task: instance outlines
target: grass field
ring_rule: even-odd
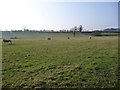
[[[12,44],[3,43],[2,45],[3,53],[2,51],[3,56],[2,61],[2,77],[3,75],[2,81],[3,79],[2,84],[3,88],[14,88],[18,87],[25,88],[110,88],[115,87],[117,82],[117,78],[116,73],[117,75],[118,59],[118,37],[116,36],[108,36],[96,37],[92,37],[92,39],[89,39],[88,36],[73,37],[69,35],[64,35],[60,37],[58,34],[59,37],[52,37],[52,40],[47,40],[47,37],[43,37],[41,38],[36,36],[36,38],[30,38],[14,39]],[[69,41],[66,36],[70,36],[70,37]]]

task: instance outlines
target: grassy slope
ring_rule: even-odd
[[[79,87],[83,88],[100,87],[115,87],[115,85],[117,81],[116,73],[118,60],[117,58],[118,50],[117,37],[111,37],[113,36],[109,37],[94,37],[90,40],[86,37],[82,37],[70,38],[72,39],[68,40],[65,38],[59,38],[61,37],[54,38],[50,41],[46,40],[45,38],[41,39],[26,39],[14,40],[13,44],[9,45],[10,44],[3,44],[3,63],[2,61],[3,69],[3,87]]]

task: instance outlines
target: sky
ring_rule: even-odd
[[[103,29],[111,27],[118,27],[118,2],[51,2],[45,1],[47,2],[42,2],[39,0],[0,0],[0,30],[4,31],[5,30],[23,30],[23,28],[34,30],[39,30],[43,29],[50,30],[55,30],[68,29],[75,27],[73,26],[77,26],[82,25],[84,30],[90,30]]]

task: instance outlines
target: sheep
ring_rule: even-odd
[[[91,35],[89,38],[90,39],[92,39]]]
[[[48,40],[51,40],[51,38],[48,38]]]
[[[3,40],[4,43],[7,42],[11,43],[13,41],[4,39]]]
[[[70,37],[66,38],[69,39],[70,39]]]

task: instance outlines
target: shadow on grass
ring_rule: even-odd
[[[15,43],[8,43],[8,45],[15,45]]]

